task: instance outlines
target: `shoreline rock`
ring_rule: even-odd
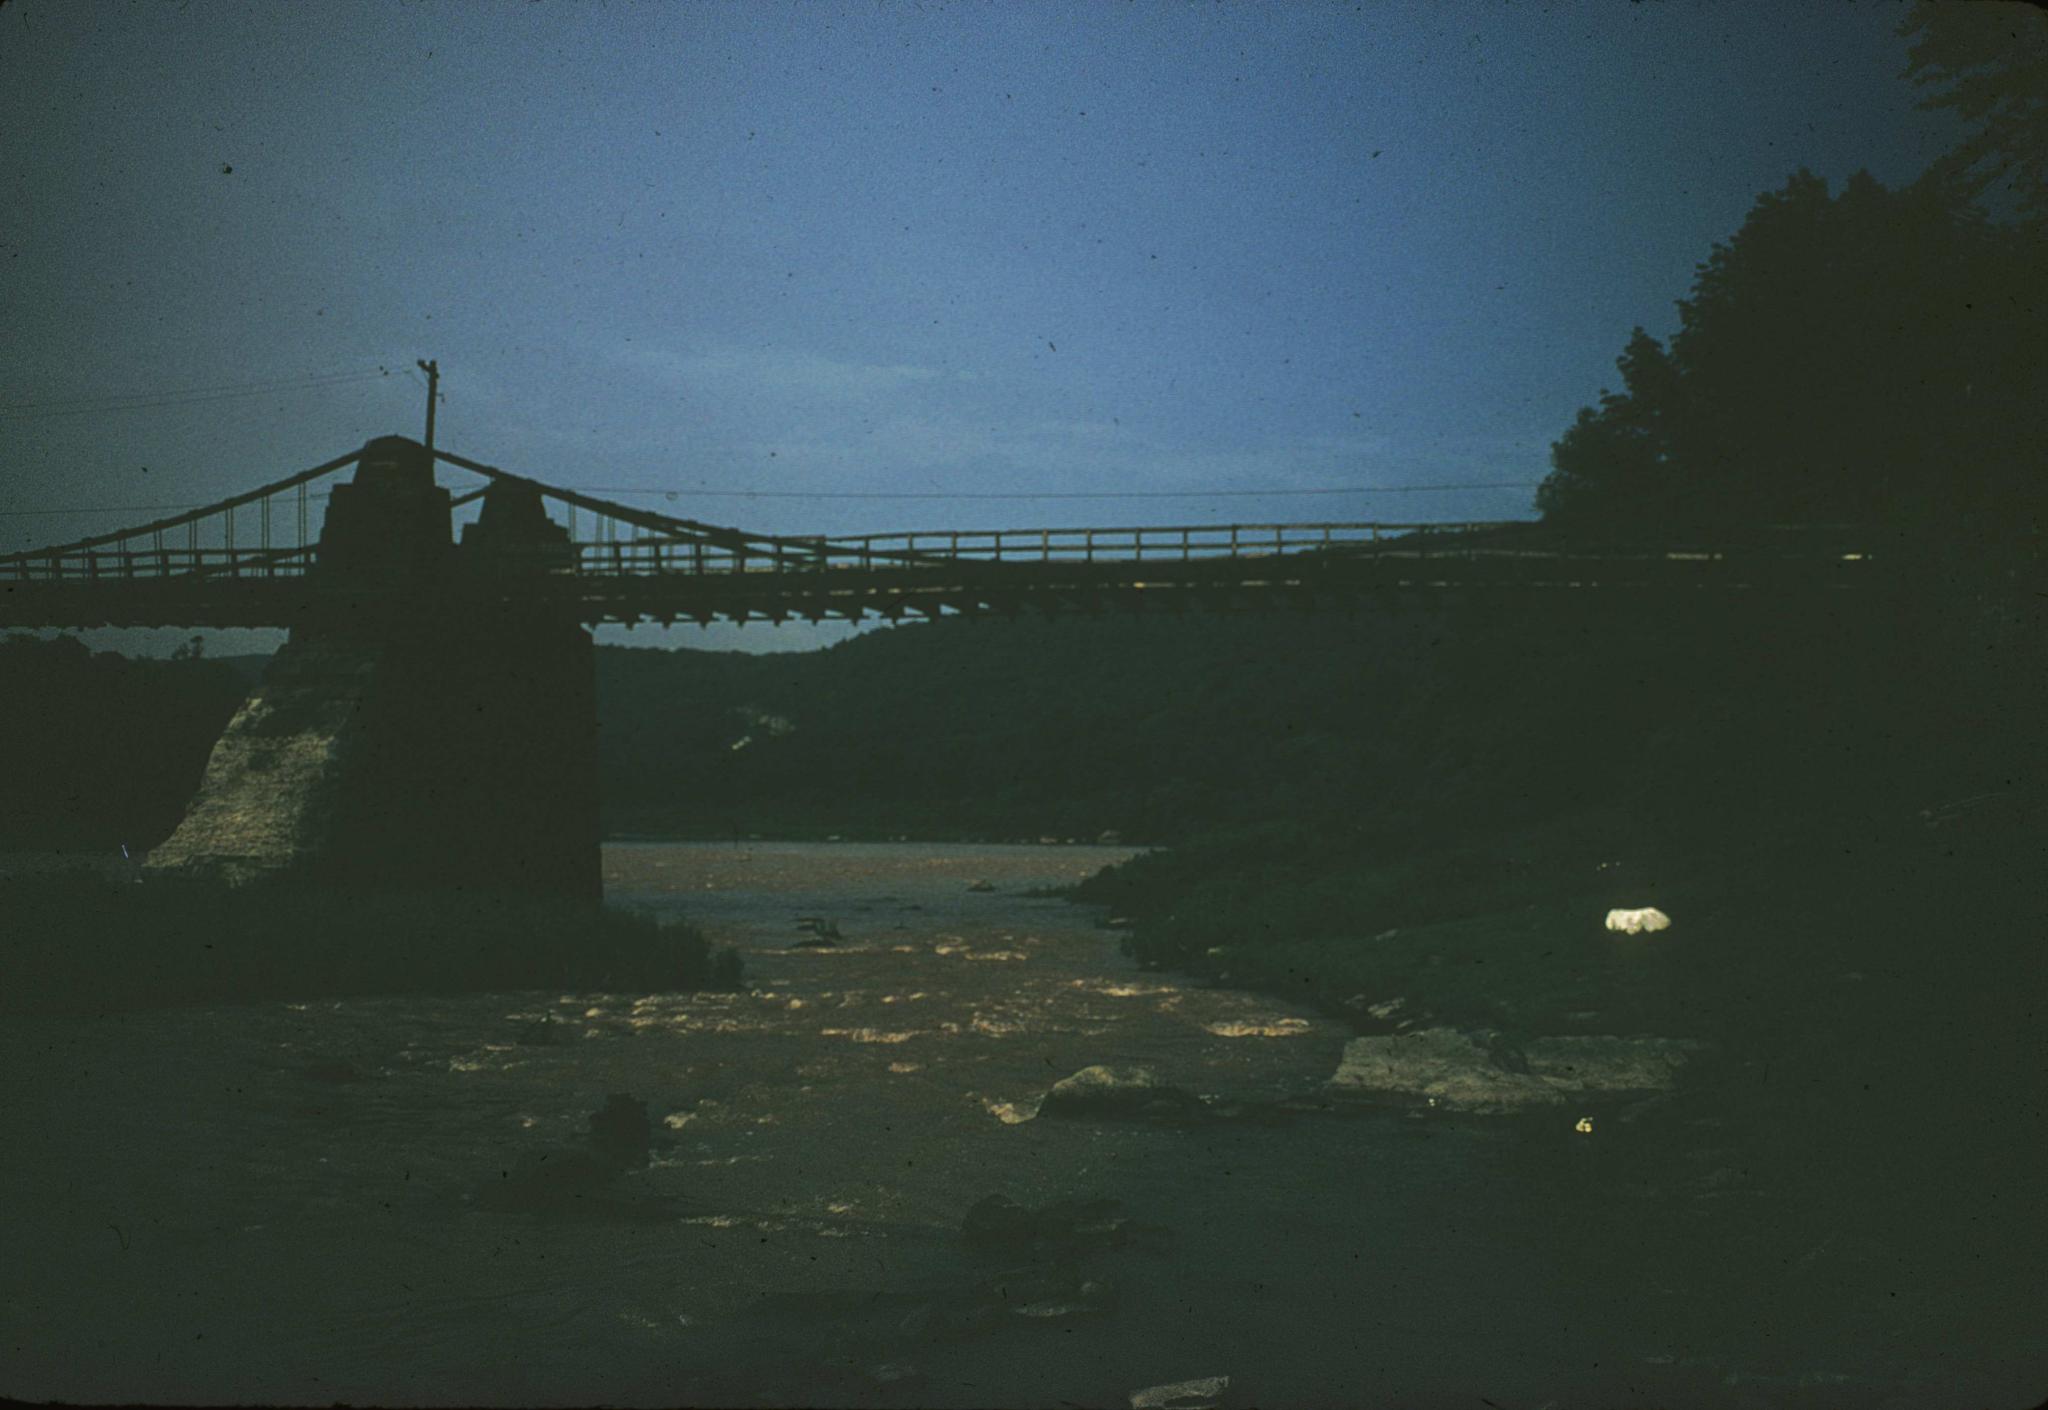
[[[1401,1033],[1354,1038],[1347,1042],[1338,1070],[1325,1082],[1326,1090],[1372,1098],[1423,1103],[1440,1109],[1476,1114],[1507,1114],[1535,1107],[1562,1105],[1578,1097],[1665,1092],[1701,1045],[1690,1039],[1606,1035],[1539,1037],[1516,1046],[1494,1031],[1435,1027]]]
[[[1162,1084],[1153,1070],[1143,1066],[1117,1067],[1094,1065],[1080,1070],[1054,1084],[1041,1103],[1041,1117],[1198,1118],[1206,1109],[1199,1097],[1180,1088]]]

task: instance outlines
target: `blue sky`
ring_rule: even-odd
[[[442,445],[561,484],[666,492],[620,498],[767,531],[1525,516],[1551,441],[1604,385],[1632,324],[1668,332],[1697,262],[1795,168],[1907,181],[1956,137],[1946,118],[1915,110],[1895,5],[522,4],[118,5],[17,0],[0,11],[0,87],[18,96],[0,158],[0,408],[0,445],[0,549],[27,548],[135,520],[121,506],[204,502],[421,421],[415,357],[440,359]],[[391,376],[105,415],[55,414],[66,400],[382,368]],[[625,638],[754,649],[814,645],[830,633],[756,627]],[[1303,495],[1292,491],[1471,483],[1511,489]],[[1077,493],[1151,494],[1147,499],[972,498]]]

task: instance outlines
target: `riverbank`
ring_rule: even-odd
[[[1644,1263],[1686,1270],[1679,1288],[1708,1260],[1777,1289],[1776,1327],[1872,1319],[1907,1286],[1943,1286],[1957,1327],[1980,1318],[1948,1360],[1951,1368],[2027,1365],[2048,1379],[2048,1356],[2017,1329],[2047,1313],[2033,1272],[2048,1255],[2048,1238],[2031,1215],[2034,1153],[2048,1147],[2048,1081],[2038,1040],[2038,999],[2048,972],[2039,944],[2048,909],[2022,878],[2038,872],[2043,831],[2035,799],[2013,789],[1892,815],[1849,820],[1791,817],[1675,866],[1602,836],[1596,820],[1463,849],[1346,866],[1328,843],[1296,850],[1274,834],[1153,855],[1085,883],[1078,893],[1131,919],[1133,953],[1149,966],[1295,998],[1370,1034],[1473,1034],[1464,1091],[1529,1084],[1527,1059],[1566,1035],[1640,1035],[1698,1045],[1668,1098],[1589,1115],[1583,1149],[1536,1142],[1517,1177],[1562,1194],[1591,1177],[1607,1194],[1602,1233],[1559,1254],[1589,1280]],[[1631,934],[1604,928],[1608,908],[1647,905],[1668,913],[1669,929]],[[1431,1039],[1417,1045],[1416,1083],[1438,1079]],[[1873,1343],[1857,1375],[1893,1354]],[[1969,1396],[1945,1389],[1928,1403],[1965,1403]],[[1539,1104],[1521,1125],[1559,1114]]]
[[[746,959],[742,993],[532,993],[199,1006],[68,1020],[0,1018],[0,1051],[18,1095],[0,1187],[0,1228],[17,1254],[0,1284],[9,1394],[82,1400],[581,1404],[1122,1405],[1142,1387],[1227,1375],[1226,1404],[1853,1406],[2007,1402],[2028,1368],[2048,1365],[2012,1231],[1985,1226],[1941,1247],[1920,1223],[1875,1249],[1854,1240],[1876,1212],[1828,1215],[1756,1190],[1739,1132],[1602,1106],[1588,1134],[1567,1110],[1500,1119],[1345,1102],[1326,1088],[1353,1030],[1300,1004],[1138,969],[1098,910],[1047,897],[1127,851],[729,844],[606,848],[608,899],[654,917],[682,915]],[[1145,1115],[1055,1117],[1040,1106],[1056,1081],[1092,1066],[1144,1068],[1197,1102]],[[645,1104],[647,1162],[592,1163],[612,1094]],[[1026,1240],[990,1231],[994,1195],[1039,1215]],[[812,919],[835,922],[839,944],[801,947]]]

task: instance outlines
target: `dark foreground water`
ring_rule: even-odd
[[[0,1024],[8,1146],[0,1171],[0,1392],[22,1397],[155,1402],[1119,1405],[1142,1386],[1227,1375],[1232,1405],[2014,1405],[2010,1358],[2042,1350],[2031,1311],[1974,1291],[1969,1271],[1905,1269],[1727,1197],[1740,1179],[1687,1152],[1686,1179],[1629,1185],[1602,1168],[1633,1128],[1604,1120],[1589,1137],[1558,1116],[1504,1124],[1328,1107],[1319,1093],[1347,1034],[1329,1021],[1258,996],[1192,987],[1129,967],[1096,912],[1033,896],[1126,854],[1098,848],[751,844],[608,847],[612,900],[687,915],[746,953],[750,992],[733,995],[516,995],[281,1004]],[[617,1091],[645,1100],[666,1145],[601,1197],[540,1215],[481,1208],[476,1194],[540,1151],[581,1141],[587,1115]],[[1069,1269],[1017,1271],[964,1245],[962,1216],[994,1192],[1035,1207],[1062,1198],[1120,1200],[1124,1231],[1078,1239]],[[1212,1118],[1195,1125],[1037,1118],[1037,1100],[1056,1078],[1096,1063],[1141,1064],[1211,1100]],[[837,923],[837,949],[792,950],[801,916]],[[981,1311],[992,1285],[1017,1306]]]

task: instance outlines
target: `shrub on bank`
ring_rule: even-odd
[[[197,1003],[378,994],[441,994],[529,989],[662,991],[737,987],[741,978],[738,956],[729,950],[714,954],[701,933],[685,924],[563,901],[453,893],[372,893],[264,888],[238,890],[161,880],[142,883],[90,873],[67,873],[0,882],[0,1009],[73,1012]]]

